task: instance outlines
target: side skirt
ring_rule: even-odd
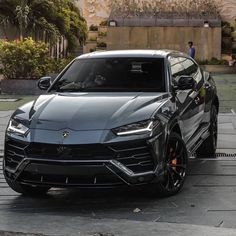
[[[202,127],[198,132],[193,135],[187,143],[186,146],[188,151],[190,155],[195,153],[195,152],[201,145],[209,136],[210,135],[209,130],[209,125]]]

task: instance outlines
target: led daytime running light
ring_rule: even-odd
[[[147,133],[152,131],[154,126],[154,121],[150,121],[150,122],[146,128],[139,129],[135,130],[125,131],[117,132],[116,134],[119,136],[131,135],[138,134],[142,134]]]

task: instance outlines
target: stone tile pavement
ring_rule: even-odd
[[[236,114],[232,114],[222,113],[219,115],[218,122],[218,152],[229,153],[236,153]]]

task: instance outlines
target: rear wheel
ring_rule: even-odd
[[[218,129],[217,114],[217,110],[215,105],[213,105],[212,108],[211,113],[211,117],[209,131],[210,135],[208,137],[201,145],[197,150],[196,153],[197,157],[203,157],[201,158],[208,157],[215,157],[216,150],[217,146],[217,139]]]
[[[177,193],[182,189],[186,176],[187,165],[188,157],[186,147],[184,142],[178,133],[171,133],[168,141],[167,146],[166,157],[164,165],[164,171],[163,180],[158,183],[158,191],[161,196],[171,196]]]
[[[38,196],[45,195],[48,191],[51,188],[49,187],[34,186],[21,184],[17,182],[10,180],[6,178],[6,181],[9,186],[16,192],[20,193],[24,195],[31,196]]]

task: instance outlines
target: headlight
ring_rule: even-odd
[[[151,133],[155,127],[159,124],[159,121],[155,120],[148,120],[139,122],[131,124],[130,124],[116,128],[112,130],[115,134],[119,136],[132,135],[137,135],[142,134]]]
[[[29,129],[28,127],[27,127],[18,120],[12,119],[11,119],[8,126],[7,131],[7,132],[22,136],[24,136],[28,133]]]

